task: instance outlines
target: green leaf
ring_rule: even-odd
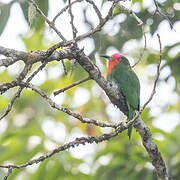
[[[11,3],[7,4],[0,3],[0,35],[1,35],[8,21],[10,13],[10,9],[12,4]]]
[[[26,1],[22,1],[22,3],[20,0],[20,5],[21,7],[25,18],[28,23],[33,28],[37,31],[42,30],[40,29],[44,28],[45,22],[44,18],[42,17],[41,16],[38,12],[34,13],[34,9],[36,11],[34,8],[33,12],[28,12],[31,11],[32,11],[32,4],[30,4]],[[46,16],[47,16],[49,7],[48,0],[35,0],[35,2],[39,8],[44,14]]]
[[[25,35],[27,36],[21,36],[21,38],[25,44],[27,50],[30,51],[34,50],[45,49],[45,46],[43,44],[43,36],[44,38],[43,32],[35,31],[31,36]]]
[[[143,1],[144,0],[132,0],[133,4],[139,2],[141,5]]]

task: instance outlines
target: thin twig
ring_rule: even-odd
[[[63,59],[62,58],[61,63],[62,63],[65,75],[67,75],[67,70]]]
[[[87,143],[91,144],[94,143],[98,143],[109,140],[110,139],[116,136],[125,129],[128,127],[123,126],[116,129],[116,130],[108,134],[104,134],[100,136],[83,137],[77,138],[75,140],[65,144],[64,145],[57,148],[45,155],[29,161],[23,164],[19,165],[0,165],[0,168],[12,169],[16,169],[23,168],[29,166],[33,164],[37,164],[54,155],[62,151],[64,151],[70,148],[72,148],[76,147],[80,145],[85,145]]]
[[[91,0],[85,0],[89,3],[92,4],[93,7],[98,17],[100,22],[98,23],[102,23],[103,21],[103,19],[100,11],[93,1]]]
[[[57,12],[57,15],[53,18],[52,23],[54,24],[57,18],[64,12],[70,7],[68,6],[71,6],[76,3],[78,2],[82,2],[84,0],[78,0],[74,1],[66,6],[62,9],[61,10],[58,14]]]
[[[143,22],[131,9],[130,14],[132,14],[134,18],[135,18],[138,23],[139,26],[143,25]]]
[[[69,6],[69,10],[70,20],[71,18],[70,22],[72,30],[73,35],[73,39],[75,39],[77,34],[77,30],[74,24],[74,16],[72,12],[72,5],[71,0],[68,0]]]
[[[23,88],[20,87],[11,100],[11,102],[9,103],[7,108],[5,112],[0,118],[0,120],[1,120],[8,115],[8,114],[12,109],[13,105],[15,101],[20,95],[21,92]]]
[[[108,20],[112,17],[113,13],[113,10],[116,4],[116,2],[113,2],[112,6],[111,7],[108,12],[108,13],[105,18],[103,18],[102,22],[98,24],[96,28],[93,29],[88,32],[83,34],[76,37],[75,40],[76,42],[83,39],[87,37],[89,37],[97,32],[101,31],[102,28]]]
[[[154,14],[158,13],[159,14],[166,19],[169,23],[171,27],[175,32],[176,30],[174,28],[172,23],[166,14],[164,14],[156,1],[157,0],[153,0],[156,7],[156,9],[154,13]]]
[[[75,42],[79,41],[87,37],[89,37],[98,32],[101,31],[102,28],[106,23],[112,16],[113,10],[117,2],[113,2],[112,6],[111,7],[108,12],[108,13],[105,18],[103,18],[102,22],[97,25],[96,28],[92,29],[89,31],[83,34],[78,36],[74,39],[73,40],[60,42],[49,48],[46,53],[44,57],[44,58],[48,57],[57,49],[61,47],[64,47],[69,46]]]
[[[12,172],[13,168],[11,167],[8,168],[8,173],[7,174],[4,178],[4,180],[7,180],[9,176]]]
[[[44,14],[34,1],[35,0],[27,0],[32,3],[36,10],[43,18],[46,22],[58,35],[63,41],[66,41],[65,37],[61,34],[61,33],[55,26]]]
[[[62,89],[58,90],[54,92],[54,96],[55,96],[73,87],[78,85],[91,79],[92,78],[88,77],[87,78],[80,80]]]
[[[12,88],[18,85],[18,83],[24,79],[31,68],[33,66],[30,64],[25,64],[24,68],[21,72],[17,77],[16,79],[9,83],[6,83],[0,84],[0,93],[2,94],[11,88]]]
[[[54,102],[41,90],[33,85],[33,84],[21,82],[19,85],[22,87],[30,88],[31,89],[37,93],[48,102],[51,107],[59,111],[61,111],[81,121],[82,123],[93,124],[100,127],[110,127],[115,128],[119,127],[119,124],[112,124],[100,122],[96,120],[88,118],[83,117],[79,114],[72,111],[67,108],[61,107],[59,106]]]
[[[142,112],[148,104],[152,99],[154,95],[156,92],[156,88],[157,84],[160,74],[160,67],[162,59],[162,48],[160,36],[161,35],[157,34],[158,39],[160,48],[160,53],[159,62],[157,66],[157,73],[153,88],[151,95],[147,101],[143,106],[140,111]]]
[[[130,14],[135,18],[138,23],[139,26],[142,26],[143,25],[143,21],[131,10],[130,10],[122,5],[120,4],[116,4],[116,5],[119,9],[124,10],[128,12],[130,13],[128,14]]]
[[[143,27],[142,25],[142,29],[144,40],[144,47],[140,54],[138,61],[136,62],[135,63],[132,67],[133,69],[138,63],[139,65],[140,60],[141,61],[147,46],[146,34],[144,32]]]
[[[17,98],[19,98],[21,93],[24,88],[25,87],[20,87],[15,94],[11,100],[11,101],[8,105],[8,107],[4,114],[0,117],[0,120],[2,120],[5,116],[9,115],[8,114],[12,109],[13,105]],[[26,83],[29,83],[36,74],[44,68],[47,63],[43,63],[30,77],[26,80]]]

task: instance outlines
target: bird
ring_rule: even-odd
[[[112,56],[105,55],[101,55],[101,57],[103,57],[109,60],[108,63],[108,67],[106,77],[108,81],[117,86],[117,87],[121,94],[122,93],[125,98],[128,109],[128,115],[127,117],[128,121],[132,120],[134,116],[136,111],[139,111],[140,107],[140,83],[138,78],[134,71],[133,71],[127,58],[119,53],[114,53],[116,54],[112,54]],[[129,139],[131,138],[132,128],[132,124],[128,129],[128,135]]]

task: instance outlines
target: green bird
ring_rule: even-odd
[[[138,110],[139,112],[140,104],[140,84],[139,80],[137,76],[132,69],[127,58],[118,53],[117,53],[110,56],[104,55],[100,56],[106,58],[109,60],[108,63],[108,67],[107,74],[106,76],[108,80],[117,86],[119,90],[124,96],[126,100],[126,103],[128,107],[128,119],[129,121],[132,120],[135,114],[135,111]],[[132,126],[131,125],[128,129],[128,135],[130,139],[132,131]]]

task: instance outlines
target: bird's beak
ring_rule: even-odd
[[[112,56],[104,55],[100,55],[100,57],[103,57],[111,61],[113,60],[113,57]]]

